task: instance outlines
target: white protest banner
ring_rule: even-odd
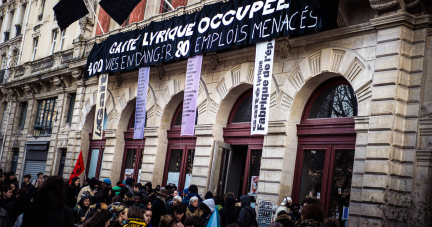
[[[139,70],[138,83],[136,103],[135,118],[134,134],[133,139],[143,139],[144,137],[144,131],[146,116],[146,105],[148,90],[149,77],[150,71],[150,67],[141,67]]]
[[[196,118],[197,99],[201,72],[202,61],[203,55],[198,55],[193,57],[188,58],[185,86],[183,105],[182,119],[181,132],[181,136],[188,135],[194,135],[194,131]]]
[[[97,95],[95,117],[93,135],[93,140],[102,140],[103,130],[103,126],[105,111],[105,107],[107,96],[107,94],[108,74],[101,74],[99,78],[98,92]]]
[[[253,94],[252,107],[252,114],[251,135],[258,134],[262,135],[266,135],[268,131],[269,108],[272,76],[274,54],[275,40],[259,43],[256,46],[256,52],[254,74]]]

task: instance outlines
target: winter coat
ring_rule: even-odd
[[[134,194],[133,187],[130,185],[126,185],[126,187],[128,190],[128,191],[132,193],[133,196]]]
[[[77,203],[78,193],[80,191],[79,188],[69,185],[66,190],[66,205],[71,208],[73,208],[75,207]]]
[[[202,202],[210,209],[211,213],[207,215],[203,214],[201,217],[205,223],[204,226],[205,227],[207,226],[209,222],[211,217],[215,211],[216,207],[215,203],[213,199],[207,199]],[[221,222],[221,218],[219,214],[218,216],[219,220],[219,224]],[[218,227],[220,226],[216,226],[214,227]]]
[[[167,213],[165,205],[165,201],[159,196],[158,196],[153,203],[152,208],[152,218],[150,224],[154,226],[159,226],[159,223],[162,215],[168,214]]]
[[[85,221],[91,218],[95,213],[96,212],[94,208],[93,207],[89,207],[85,208],[80,206],[78,206],[77,217],[77,222],[80,223],[84,223],[82,222],[81,222],[81,218],[84,217],[85,217]]]
[[[198,197],[199,200],[198,201],[199,205],[198,203],[198,208],[203,200],[199,195],[200,194],[194,193],[189,193],[188,196],[185,196],[182,201],[185,205],[188,205],[190,201],[191,198],[195,196]]]
[[[54,196],[47,194],[43,194],[45,195],[40,195],[35,198],[33,203],[30,203],[24,213],[23,220],[21,227],[56,227],[60,226],[65,227],[73,227],[74,220],[72,210],[68,207],[64,205],[59,209],[52,206],[56,202]]]
[[[312,219],[308,219],[304,220],[299,220],[293,225],[296,227],[320,227],[321,225],[322,224],[318,221],[316,221]]]
[[[237,220],[237,223],[242,227],[248,227],[252,225],[253,223],[252,219],[256,219],[256,215],[255,211],[250,205],[251,201],[250,196],[246,195],[244,195],[240,197],[241,205],[242,208],[240,212],[239,217]]]
[[[30,183],[29,183],[26,189],[28,194],[31,200],[33,198],[36,192],[36,188]],[[25,188],[25,183],[23,182],[21,186],[21,188]]]
[[[9,216],[7,212],[4,208],[0,208],[0,227],[10,227],[12,224],[9,219]]]
[[[5,209],[9,215],[9,218],[12,224],[15,223],[19,215],[23,213],[30,202],[30,197],[27,195],[21,195],[14,201],[8,204]]]
[[[237,220],[239,215],[235,207],[236,200],[232,197],[228,197],[226,200],[226,206],[219,211],[219,215],[221,216],[221,227],[225,227],[230,224],[235,223]]]
[[[277,216],[275,220],[275,221],[280,223],[284,226],[282,227],[293,227],[293,223],[291,221],[291,217],[287,214],[282,214],[278,216]]]
[[[123,227],[146,227],[147,225],[143,219],[135,218],[128,218],[128,224],[127,224]]]
[[[88,196],[93,197],[94,195],[93,191],[90,186],[85,186],[87,187],[83,187],[79,192],[77,196],[76,204],[77,203],[81,200],[81,198],[83,195],[83,193],[87,194]]]
[[[193,207],[189,204],[186,209],[186,215],[187,217],[192,216],[196,216],[200,217],[203,213],[201,209],[199,207],[195,208]]]
[[[296,221],[301,219],[301,215],[299,212],[297,216],[293,213],[291,212],[287,214],[291,217],[291,222],[295,223]]]

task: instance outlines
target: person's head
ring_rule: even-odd
[[[115,195],[112,199],[113,204],[114,202],[118,202],[122,203],[123,201],[123,200],[119,195]]]
[[[135,200],[132,193],[131,192],[127,192],[124,196],[123,201],[124,199],[124,203],[128,206],[133,206],[133,205],[135,202]]]
[[[98,186],[99,184],[99,180],[93,177],[93,179],[92,177],[89,181],[89,185],[91,189],[91,190],[95,190]]]
[[[251,200],[250,196],[246,195],[244,195],[240,197],[241,206],[242,208],[248,206],[250,206],[251,202]]]
[[[63,177],[57,176],[53,176],[51,177],[50,177],[46,180],[43,181],[45,182],[41,185],[36,193],[36,198],[42,197],[45,195],[49,195],[53,197],[53,201],[54,201],[50,206],[55,209],[59,209],[63,207],[64,206],[65,190],[65,185]]]
[[[130,218],[134,218],[143,219],[143,215],[141,211],[138,207],[133,207],[133,206],[129,208],[128,212],[128,216],[129,220]]]
[[[297,203],[295,203],[291,205],[291,210],[293,214],[298,215],[299,213],[300,205]]]
[[[169,184],[165,186],[165,189],[171,192],[169,193],[172,194],[172,185]]]
[[[189,192],[187,188],[186,187],[183,191],[183,197],[184,197],[188,196]]]
[[[105,179],[104,179],[102,183],[102,187],[111,187],[111,180],[107,178]]]
[[[14,192],[16,188],[15,185],[16,184],[11,184],[10,186],[13,192]]]
[[[181,204],[182,202],[182,198],[179,196],[175,196],[172,201],[172,202],[174,206],[177,204]]]
[[[178,222],[182,221],[182,220],[185,216],[186,208],[184,204],[180,202],[181,203],[176,204],[173,208],[173,211],[174,217],[177,223]]]
[[[8,176],[9,180],[11,180],[15,178],[15,172],[11,171],[9,173],[8,171]]]
[[[161,216],[160,222],[158,227],[174,227],[175,225],[175,218],[174,220],[173,216],[169,215],[165,215]]]
[[[145,198],[142,202],[142,203],[147,209],[151,210],[152,208],[152,202],[150,198]]]
[[[12,198],[13,194],[13,190],[12,189],[9,185],[5,184],[1,187],[2,199],[8,199]]]
[[[192,216],[188,217],[185,221],[184,226],[187,227],[204,227],[204,223],[202,219],[200,217],[196,216]]]
[[[158,186],[157,184],[156,189],[160,190],[160,188],[161,188],[159,184]]]
[[[96,198],[96,200],[100,202],[107,203],[105,204],[110,204],[111,202],[111,188],[109,187],[104,187],[97,193]]]
[[[23,189],[18,189],[16,195],[17,198],[21,196],[28,195],[28,193],[26,189],[22,188]]]
[[[0,182],[4,181],[5,179],[5,175],[2,173],[0,173]]]
[[[340,225],[339,221],[331,217],[325,219],[323,225],[324,223],[324,227],[339,227]]]
[[[152,190],[152,183],[148,182],[145,184],[145,190],[147,191]]]
[[[179,196],[179,192],[176,190],[174,190],[172,194],[174,196],[172,197]]]
[[[217,195],[213,197],[214,200],[216,205],[221,205],[223,208],[225,205],[224,200],[222,196],[221,195]]]
[[[141,193],[135,193],[134,197],[135,205],[138,205],[142,203],[142,201],[143,197]]]
[[[225,201],[225,203],[226,207],[230,207],[228,208],[234,209],[235,207],[236,201],[234,197],[227,197]]]
[[[81,197],[81,198],[78,204],[81,208],[86,208],[90,206],[90,197],[86,196],[85,196]]]
[[[302,208],[301,215],[301,219],[304,220],[311,219],[316,221],[323,222],[324,220],[324,212],[320,205],[316,204],[308,204]]]
[[[229,192],[227,192],[224,197],[224,201],[226,202],[226,200],[228,197],[232,197],[232,198],[236,199],[236,198],[234,194],[235,193]]]
[[[198,208],[198,204],[199,200],[198,197],[194,196],[190,199],[189,203],[191,206],[196,208],[197,206]]]
[[[197,194],[198,192],[198,187],[195,185],[193,184],[189,186],[188,191],[189,193],[193,193]]]
[[[213,199],[206,199],[208,200],[204,200],[201,204],[200,208],[203,212],[204,215],[208,215],[212,213],[215,209],[215,204]]]
[[[165,189],[161,189],[161,190],[157,192],[157,195],[161,197],[166,200],[167,199],[169,198],[169,191]]]
[[[143,210],[143,214],[145,223],[149,225],[151,221],[152,216],[152,212],[151,209],[144,208]]]
[[[40,172],[37,174],[37,178],[42,179],[43,179],[43,175],[44,176],[42,172]]]
[[[211,191],[209,191],[205,194],[204,198],[207,199],[213,198],[213,195]]]
[[[30,179],[31,179],[31,175],[29,174],[27,174],[23,176],[23,179],[24,183],[29,183]]]
[[[88,178],[86,179],[85,180],[83,184],[83,187],[85,187],[89,185],[89,179]]]
[[[84,222],[84,223],[83,227],[87,227],[102,226],[108,227],[110,224],[110,222],[112,215],[110,211],[105,209],[102,209],[97,212],[95,212],[93,216],[91,218]]]
[[[47,175],[46,175],[42,178],[45,180],[46,180],[50,177]]]
[[[114,212],[116,217],[117,217],[119,222],[122,222],[127,220],[128,216],[127,217],[128,212],[128,208],[122,205],[113,205],[112,208],[113,212]]]
[[[308,205],[308,204],[312,204],[321,205],[320,201],[318,199],[312,198],[307,198],[303,200],[303,205],[304,207]]]
[[[133,186],[133,191],[136,192],[140,192],[140,191],[142,188],[142,184],[140,183],[138,183]]]
[[[126,181],[126,185],[133,186],[134,183],[134,179],[132,178],[127,178]]]
[[[80,178],[78,177],[74,177],[72,180],[71,185],[74,187],[80,187]]]

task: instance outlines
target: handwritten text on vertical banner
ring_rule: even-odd
[[[188,58],[186,77],[185,86],[182,117],[181,136],[188,135],[194,135],[194,131],[196,118],[197,113],[196,112],[198,91],[201,72],[202,61],[203,55],[199,55],[192,57]]]
[[[97,95],[95,117],[93,135],[93,140],[102,140],[103,129],[103,125],[105,112],[105,105],[107,97],[108,74],[101,74],[99,78],[98,92]]]
[[[135,118],[134,134],[133,139],[143,139],[144,135],[144,131],[146,116],[146,105],[148,90],[150,67],[142,67],[139,69],[138,84],[136,103]]]
[[[252,106],[252,116],[251,135],[257,134],[266,135],[268,131],[269,107],[270,99],[272,74],[274,53],[275,40],[259,43],[256,46],[255,68],[254,71],[253,97]]]

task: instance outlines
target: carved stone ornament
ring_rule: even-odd
[[[65,88],[65,85],[63,81],[60,77],[54,77],[53,80],[52,80],[57,89],[61,89]]]
[[[94,23],[92,19],[88,16],[85,16],[79,20],[79,24],[81,29],[80,35],[81,37],[86,39],[91,37],[91,34]]]
[[[423,5],[423,0],[369,0],[371,8],[375,10],[378,10],[381,14],[384,13],[392,11],[397,11],[399,10],[403,12],[408,11],[417,12],[419,11],[426,12],[427,10],[424,4]]]
[[[285,59],[286,58],[288,57],[289,52],[291,48],[289,42],[288,37],[285,37],[285,39],[283,39],[279,41],[278,40],[277,46],[279,49],[281,58]]]
[[[72,73],[72,77],[76,79],[80,79],[82,77],[82,73],[83,71],[81,69],[77,68],[75,69],[73,69]]]
[[[65,124],[67,125],[59,130],[59,134],[68,134],[71,128],[72,127],[68,124]]]
[[[212,70],[215,70],[217,67],[219,63],[219,61],[218,56],[216,52],[212,52],[208,54],[211,66],[212,66]]]
[[[158,76],[159,80],[163,80],[161,79],[165,76],[165,72],[164,67],[162,64],[158,64],[157,66],[156,64],[157,70],[159,74]]]
[[[13,136],[19,137],[23,135],[22,130],[18,129],[16,131],[15,129],[12,133],[12,137]]]
[[[422,105],[421,108],[420,118],[428,118],[432,117],[432,113],[429,113],[428,108],[426,106]]]
[[[57,148],[67,148],[67,139],[65,138],[63,139],[58,139],[57,144]]]
[[[27,95],[35,95],[36,93],[35,89],[29,84],[25,84],[23,88]]]
[[[116,73],[114,74],[117,82],[117,86],[120,87],[122,85],[123,79],[121,75],[121,73]]]

